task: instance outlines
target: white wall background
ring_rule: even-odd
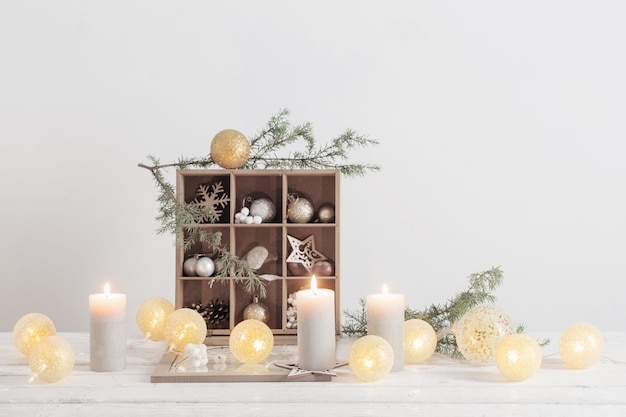
[[[60,331],[88,330],[88,294],[99,291],[105,281],[128,295],[129,329],[137,333],[133,314],[141,301],[151,296],[174,297],[174,238],[156,235],[156,191],[148,172],[137,167],[151,153],[166,161],[207,154],[212,136],[223,128],[235,128],[252,135],[280,108],[290,108],[294,123],[311,121],[323,143],[350,127],[381,141],[378,147],[356,153],[352,160],[380,164],[382,172],[359,179],[344,179],[342,186],[342,308],[355,308],[359,298],[379,290],[383,283],[406,295],[408,305],[417,308],[445,300],[466,287],[468,274],[500,265],[505,272],[504,284],[497,290],[498,304],[531,331],[559,330],[576,321],[590,321],[604,330],[624,330],[626,227],[626,76],[626,5],[620,1],[543,0],[539,1],[311,1],[19,0],[0,0],[0,277],[0,331],[10,331],[21,314],[37,311],[51,316]]]

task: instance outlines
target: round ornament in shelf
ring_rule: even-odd
[[[211,157],[216,164],[225,169],[232,169],[239,168],[247,162],[250,154],[250,143],[244,134],[234,129],[226,129],[217,133],[212,140],[210,148]]]
[[[335,208],[333,204],[327,202],[321,204],[317,211],[317,216],[318,220],[322,223],[332,223],[335,219]]]
[[[275,219],[276,213],[276,207],[272,200],[266,197],[262,197],[257,199],[251,200],[249,208],[249,215],[253,217],[258,216],[260,217],[263,223],[270,222]]]
[[[205,256],[201,256],[195,261],[194,267],[196,275],[203,277],[210,277],[215,271],[215,264],[211,258]]]
[[[253,302],[244,308],[243,315],[244,320],[253,319],[258,320],[268,325],[269,319],[269,311],[268,307],[259,301],[259,296],[254,294]]]
[[[291,193],[288,198],[287,216],[288,220],[294,223],[307,223],[313,218],[314,214],[314,208],[312,203],[307,199],[295,193]]]
[[[316,261],[313,265],[311,272],[313,275],[320,276],[334,276],[334,265],[331,261],[327,260],[319,260],[321,261]]]
[[[200,254],[194,254],[187,258],[183,263],[183,275],[186,276],[197,276],[197,274],[195,268],[196,261],[202,256],[204,255]]]

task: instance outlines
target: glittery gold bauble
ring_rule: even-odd
[[[30,368],[34,375],[41,381],[51,383],[58,381],[67,376],[74,367],[75,359],[74,351],[71,345],[64,339],[56,335],[52,335],[45,338],[35,345],[31,351],[28,359]]]
[[[380,379],[389,373],[394,363],[394,353],[390,344],[383,337],[372,335],[368,335],[360,338],[351,346],[348,357],[349,367],[357,378],[366,382],[372,382]]]
[[[260,303],[258,295],[254,295],[253,302],[244,308],[243,315],[244,320],[253,319],[261,321],[267,324],[269,320],[269,310],[264,304]]]
[[[38,313],[30,313],[21,317],[16,323],[13,330],[13,336],[15,345],[20,352],[25,355],[28,356],[33,347],[44,338],[56,334],[56,329],[54,324],[50,318],[45,315]]]
[[[292,193],[289,197],[289,201],[287,211],[287,216],[289,220],[294,223],[307,223],[313,218],[314,212],[314,208],[311,202],[307,199]]]
[[[335,208],[333,204],[329,203],[322,203],[318,209],[317,214],[318,220],[322,223],[329,223],[334,221],[335,217]]]
[[[481,305],[468,311],[453,327],[458,347],[465,358],[471,361],[485,363],[492,362],[495,358],[496,348],[503,338],[513,332],[510,318],[496,307],[489,305]]]
[[[541,366],[542,360],[542,354],[541,349],[537,341],[531,337],[525,334],[511,334],[503,338],[496,350],[496,365],[503,376],[512,381],[520,381],[525,380],[533,376]]]
[[[559,342],[559,351],[563,360],[570,368],[577,369],[582,369],[587,368],[596,363],[602,354],[604,343],[602,333],[594,326],[588,323],[577,323],[568,327],[561,335]]]
[[[195,344],[203,343],[206,337],[207,331],[207,326],[203,317],[195,310],[187,308],[177,309],[166,318],[164,329],[164,339],[169,345],[171,351],[182,352],[188,343]]]
[[[411,319],[404,322],[404,350],[405,362],[410,364],[421,363],[431,357],[435,350],[437,343],[437,336],[432,326],[424,320],[416,319]]]
[[[233,329],[229,337],[229,347],[234,357],[239,361],[246,364],[256,364],[266,359],[272,351],[274,344],[274,337],[270,328],[264,323],[258,320],[252,319],[248,319],[237,324]]]
[[[136,323],[141,331],[147,339],[156,340],[163,340],[164,336],[164,328],[166,319],[175,309],[173,304],[167,299],[160,297],[151,297],[142,302],[139,306],[136,313]]]
[[[217,133],[212,140],[210,149],[211,157],[216,164],[223,168],[230,169],[238,168],[244,165],[248,160],[250,153],[250,145],[247,138],[239,131],[232,129],[226,129]]]

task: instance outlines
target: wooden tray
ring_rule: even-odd
[[[186,355],[173,352],[169,352],[164,355],[157,366],[151,377],[151,383],[186,383],[239,382],[309,382],[330,381],[333,375],[332,373],[313,373],[297,372],[289,365],[295,362],[297,346],[276,346],[265,363],[255,364],[244,364],[235,360],[227,347],[208,347],[209,364],[199,369],[185,369]],[[215,363],[213,358],[217,355],[221,355],[227,358],[225,363]]]

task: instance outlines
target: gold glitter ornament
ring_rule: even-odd
[[[210,148],[211,157],[213,161],[221,167],[227,169],[232,169],[239,168],[247,162],[250,154],[250,144],[247,138],[239,131],[232,129],[226,129],[219,132],[213,137]]]
[[[511,381],[523,381],[533,376],[541,366],[542,360],[542,354],[541,349],[537,341],[531,337],[525,334],[510,334],[502,339],[496,349],[496,356],[495,358],[497,367],[503,376]]]
[[[22,354],[29,356],[30,352],[36,344],[37,344],[44,338],[56,334],[56,329],[54,324],[50,318],[43,314],[39,313],[30,313],[21,317],[16,323],[13,330],[13,336],[15,345]]]
[[[453,327],[453,332],[456,338],[457,345],[463,356],[470,361],[484,363],[493,362],[497,346],[505,336],[513,333],[512,325],[509,317],[496,307],[489,305],[481,305],[473,308],[463,315]]]
[[[73,349],[69,342],[59,336],[53,335],[46,337],[36,344],[31,351],[28,359],[30,368],[36,378],[44,382],[51,383],[56,382],[62,379],[70,373],[74,366],[75,360],[75,354]]]
[[[268,323],[269,319],[269,312],[268,308],[264,304],[259,302],[259,296],[254,294],[253,302],[245,307],[243,312],[243,316],[244,320],[253,319],[261,321],[266,324]]]
[[[437,342],[437,335],[432,326],[424,320],[416,319],[405,320],[404,327],[404,347],[405,363],[414,364],[423,362],[432,356],[436,348]]]
[[[289,195],[288,199],[287,216],[290,222],[295,223],[308,223],[313,217],[315,213],[313,205],[309,200],[294,193]]]
[[[164,329],[165,323],[168,317],[175,309],[173,304],[167,299],[160,297],[151,297],[142,302],[139,306],[136,313],[136,322],[140,331],[144,334],[147,339],[156,340],[164,340]]]
[[[266,359],[271,352],[274,346],[274,337],[270,328],[264,322],[254,319],[248,319],[237,324],[233,329],[229,337],[229,347],[235,359],[245,364],[256,364]]]
[[[392,347],[384,338],[374,335],[368,335],[360,338],[354,342],[349,351],[348,360],[350,368],[356,377],[361,380],[367,382],[372,382],[380,379],[389,373],[394,363],[394,355]]]
[[[203,343],[206,337],[207,331],[207,326],[203,317],[195,310],[187,308],[181,308],[171,313],[166,319],[164,327],[164,339],[168,344],[171,351],[182,352],[188,343],[195,344]]]
[[[585,369],[596,363],[602,354],[604,343],[602,333],[594,326],[588,323],[576,323],[566,328],[561,335],[559,341],[559,351],[562,358],[569,367],[575,369]]]

